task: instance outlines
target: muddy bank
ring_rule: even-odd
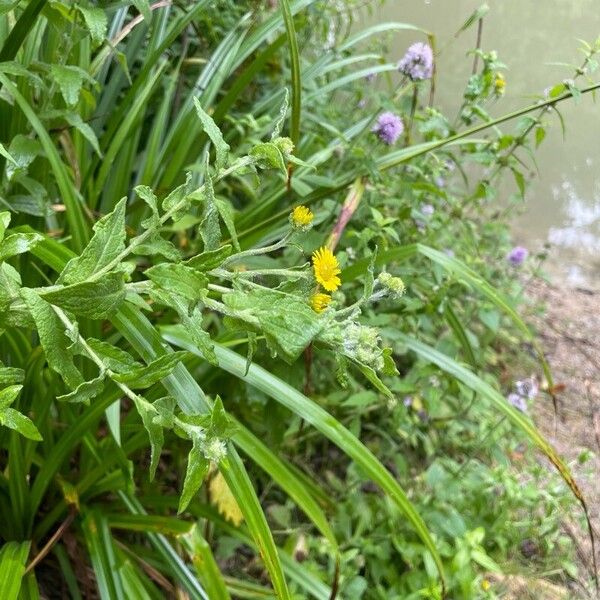
[[[534,409],[534,418],[538,426],[569,464],[587,500],[592,521],[596,534],[597,560],[600,564],[600,490],[600,292],[583,289],[567,289],[537,280],[528,284],[527,293],[529,304],[529,321],[536,329],[552,368],[556,385],[564,388],[558,395],[558,418],[556,418],[552,404],[547,398],[540,398]],[[581,569],[581,584],[591,573],[591,545],[577,525],[566,520],[565,530],[577,540]],[[583,464],[578,459],[585,454],[592,456]],[[582,598],[593,597],[580,588]]]

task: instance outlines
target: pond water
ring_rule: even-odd
[[[565,101],[559,106],[566,123],[566,135],[564,139],[559,121],[552,116],[546,138],[536,154],[539,171],[530,185],[522,213],[515,217],[513,225],[515,240],[535,252],[542,250],[546,242],[551,245],[547,269],[557,284],[600,289],[600,97],[595,104],[589,94],[578,102]],[[600,36],[597,0],[487,0],[490,7],[483,25],[482,49],[497,50],[501,61],[508,66],[506,95],[494,108],[493,113],[498,115],[531,103],[531,93],[541,94],[546,88],[572,76],[574,69],[555,63],[581,64],[583,56],[579,51],[580,39],[591,42]],[[461,99],[461,94],[472,67],[472,58],[465,55],[475,44],[476,26],[455,39],[454,35],[471,13],[484,2],[479,0],[389,0],[383,7],[377,7],[368,18],[369,22],[396,21],[412,23],[436,34],[438,49],[443,49],[438,59],[437,103],[446,114],[455,115]],[[418,34],[407,32],[395,33],[391,43],[389,60],[400,58],[409,44],[418,38]],[[600,68],[595,74],[595,79],[600,79]],[[504,195],[511,193],[507,186]]]

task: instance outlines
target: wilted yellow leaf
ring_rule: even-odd
[[[209,492],[211,503],[215,505],[220,513],[228,520],[232,522],[234,525],[239,526],[243,520],[243,515],[222,474],[219,471],[211,480],[209,484]]]

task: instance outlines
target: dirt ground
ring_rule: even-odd
[[[557,449],[570,466],[586,498],[591,518],[596,534],[596,557],[600,565],[600,291],[580,289],[566,289],[537,280],[527,285],[527,293],[534,315],[528,320],[536,327],[552,369],[556,385],[565,388],[558,395],[559,400],[558,419],[555,418],[551,401],[538,401],[533,415],[538,426]],[[565,522],[567,532],[577,539],[582,577],[592,572],[591,545],[576,525]],[[576,460],[585,451],[593,452],[593,458],[582,465]],[[594,593],[581,590],[581,598],[595,598]],[[545,308],[542,314],[535,314],[534,306],[542,304]]]

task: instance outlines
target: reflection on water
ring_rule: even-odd
[[[596,181],[596,189],[592,197],[583,198],[579,195],[575,185],[572,181],[564,179],[561,185],[552,187],[552,193],[554,197],[563,206],[562,225],[549,227],[548,240],[552,245],[560,248],[563,261],[561,271],[566,277],[568,284],[579,286],[588,284],[586,274],[592,275],[597,274],[600,269],[600,181]],[[588,167],[594,162],[590,158]]]
[[[536,154],[538,171],[528,192],[525,210],[514,220],[515,239],[534,253],[543,249],[545,243],[552,244],[548,269],[574,285],[600,288],[600,101],[596,104],[589,95],[578,102],[562,103],[561,109],[567,128],[564,140],[558,119],[550,120],[548,135]],[[490,8],[483,27],[483,49],[497,49],[501,61],[507,64],[507,94],[491,111],[497,115],[531,103],[531,94],[540,94],[545,88],[573,75],[575,67],[561,66],[555,63],[581,64],[582,56],[578,51],[579,39],[594,40],[600,35],[600,24],[597,18],[598,0],[487,0]],[[482,0],[388,0],[384,6],[375,10],[369,20],[373,22],[392,21],[411,22],[436,34],[438,48],[444,48],[438,60],[439,71],[437,101],[445,113],[456,115],[463,88],[470,73],[473,58],[465,53],[474,45],[475,28],[454,40],[454,35],[469,14],[482,4]],[[390,44],[389,61],[397,61],[411,42],[416,41],[418,34],[403,32],[395,36]],[[513,191],[508,184],[501,191],[504,200]],[[600,69],[594,77],[600,79]]]

